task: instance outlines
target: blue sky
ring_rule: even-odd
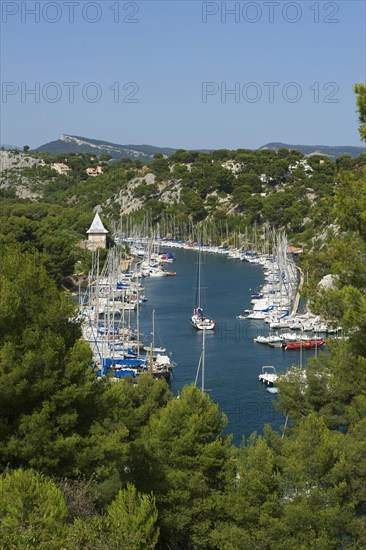
[[[65,133],[120,143],[144,144],[188,148],[255,148],[272,141],[300,144],[359,145],[353,83],[366,81],[365,1],[320,2],[303,0],[297,2],[269,1],[220,2],[182,1],[156,1],[132,2],[115,0],[91,1],[84,0],[24,2],[1,0],[1,143],[36,147]]]

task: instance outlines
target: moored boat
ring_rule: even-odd
[[[193,314],[191,318],[191,323],[196,329],[203,330],[210,330],[214,329],[216,324],[214,320],[204,316],[201,308],[197,307],[198,308],[194,308]]]
[[[319,339],[321,340],[308,340],[289,342],[283,344],[283,348],[286,350],[310,349],[312,349],[323,346],[325,344],[325,340]]]
[[[203,310],[201,306],[201,250],[199,250],[198,258],[197,275],[197,280],[195,305],[193,309],[193,315],[191,316],[190,321],[193,327],[199,330],[212,330],[216,327],[216,322],[212,319],[207,317],[203,314]]]
[[[258,377],[259,381],[260,381],[268,385],[273,385],[276,381],[278,377],[276,370],[274,366],[262,366],[262,372]]]

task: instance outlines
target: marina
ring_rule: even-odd
[[[265,390],[258,378],[263,365],[274,365],[278,374],[284,373],[294,364],[300,365],[300,351],[290,353],[270,346],[258,346],[253,341],[255,337],[268,334],[268,326],[262,321],[245,318],[237,319],[238,310],[249,308],[252,291],[263,284],[263,271],[261,265],[238,260],[234,261],[226,254],[202,253],[203,259],[205,313],[216,320],[216,331],[206,331],[205,354],[205,387],[210,396],[228,416],[228,432],[233,434],[234,442],[239,444],[243,436],[248,436],[254,431],[261,433],[266,422],[279,431],[285,420],[273,406],[272,402],[276,397]],[[195,382],[198,363],[202,348],[202,331],[195,330],[189,323],[195,292],[195,274],[197,259],[197,251],[182,247],[175,250],[177,276],[169,280],[148,278],[144,281],[145,291],[148,300],[144,307],[146,313],[141,320],[141,330],[146,336],[150,333],[149,311],[155,309],[162,344],[172,351],[172,358],[176,364],[170,386],[177,396],[184,385]],[[315,354],[314,350],[302,349],[302,363]]]
[[[308,356],[316,354],[325,343],[325,339],[319,337],[319,331],[329,330],[319,318],[308,313],[298,313],[299,297],[298,269],[292,257],[287,254],[287,240],[282,237],[278,240],[275,256],[268,253],[244,252],[222,247],[210,247],[199,244],[164,241],[153,239],[127,240],[132,261],[127,272],[119,267],[126,264],[112,249],[100,277],[98,266],[94,268],[94,282],[89,288],[88,305],[83,307],[82,313],[88,320],[84,325],[84,337],[92,347],[99,375],[108,374],[117,379],[129,376],[135,379],[143,373],[167,380],[177,396],[184,385],[193,383],[197,377],[196,372],[204,338],[206,372],[205,377],[205,390],[228,416],[228,432],[232,433],[236,443],[254,431],[261,433],[266,422],[279,430],[284,420],[272,405],[277,390],[275,383],[278,376],[284,373],[293,365],[305,365]],[[262,381],[268,386],[264,392]]]

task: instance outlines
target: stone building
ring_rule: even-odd
[[[90,227],[86,233],[88,237],[87,244],[87,248],[90,250],[95,250],[98,248],[107,248],[107,236],[108,232],[105,228],[102,222],[98,213],[96,213],[93,221]]]
[[[96,168],[87,168],[86,170],[86,174],[91,177],[95,177],[100,175],[103,174],[103,170],[101,166],[97,166]]]
[[[71,168],[65,164],[63,163],[52,163],[51,166],[51,168],[58,172],[61,175],[67,175],[71,172]]]

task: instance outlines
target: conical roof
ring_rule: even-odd
[[[86,233],[89,234],[108,234],[108,230],[106,230],[102,222],[98,213],[96,213],[93,221],[90,227]]]

